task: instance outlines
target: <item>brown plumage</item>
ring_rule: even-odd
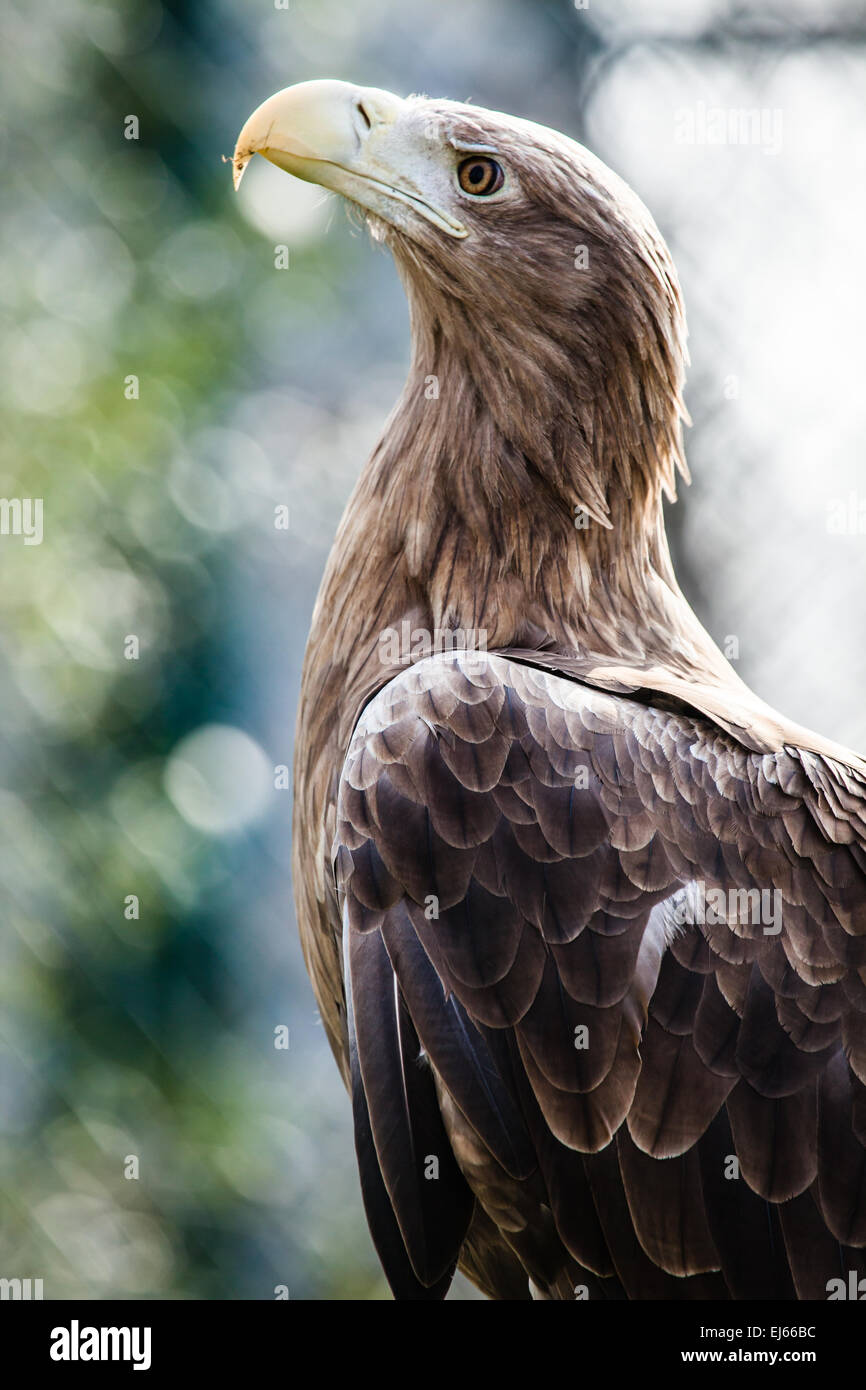
[[[685,603],[671,568],[661,508],[684,469],[680,430],[685,330],[678,281],[660,233],[636,197],[588,151],[552,131],[476,107],[314,82],[277,94],[250,119],[237,144],[236,178],[254,151],[357,202],[396,259],[410,302],[414,354],[407,384],[342,518],[316,606],[305,660],[295,759],[294,876],[301,940],[329,1038],[353,1099],[359,1167],[373,1237],[396,1297],[444,1297],[456,1263],[491,1297],[768,1298],[827,1297],[828,1280],[866,1271],[866,769],[858,757],[783,719],[744,687]],[[503,186],[475,195],[467,161],[480,161],[485,180],[501,169]]]

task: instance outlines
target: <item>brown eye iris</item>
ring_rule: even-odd
[[[488,196],[499,190],[503,185],[505,176],[502,168],[494,159],[484,156],[474,156],[464,160],[458,167],[458,179],[461,189],[466,193],[476,196]]]

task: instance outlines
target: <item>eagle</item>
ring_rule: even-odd
[[[656,224],[637,196],[588,149],[552,129],[473,105],[322,80],[296,84],[267,99],[243,126],[232,162],[236,186],[253,154],[344,197],[392,253],[408,297],[413,351],[406,384],[345,508],[315,606],[303,670],[294,767],[293,877],[301,942],[325,1029],[352,1102],[361,1191],[373,1241],[396,1299],[442,1300],[458,1266],[489,1299],[824,1299],[844,1296],[866,1273],[866,762],[769,708],[739,678],[688,606],[672,570],[662,509],[687,473],[682,444],[685,318],[676,271]]]

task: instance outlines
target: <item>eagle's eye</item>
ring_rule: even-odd
[[[501,189],[505,178],[504,169],[493,159],[486,156],[472,156],[462,161],[458,167],[457,174],[460,187],[464,192],[478,197],[489,196]]]

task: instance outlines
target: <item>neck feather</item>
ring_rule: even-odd
[[[653,352],[624,351],[610,362],[580,361],[551,335],[516,334],[486,317],[482,329],[470,321],[461,302],[444,296],[433,314],[428,294],[422,309],[411,297],[414,353],[406,387],[350,500],[335,542],[314,617],[311,647],[332,649],[331,677],[339,666],[354,708],[394,673],[383,655],[382,632],[397,633],[403,663],[407,634],[465,633],[466,645],[537,650],[577,657],[593,665],[672,670],[691,680],[730,679],[733,674],[683,598],[673,573],[664,527],[663,497],[674,493],[675,471],[686,471],[681,452],[680,344],[654,341]]]

